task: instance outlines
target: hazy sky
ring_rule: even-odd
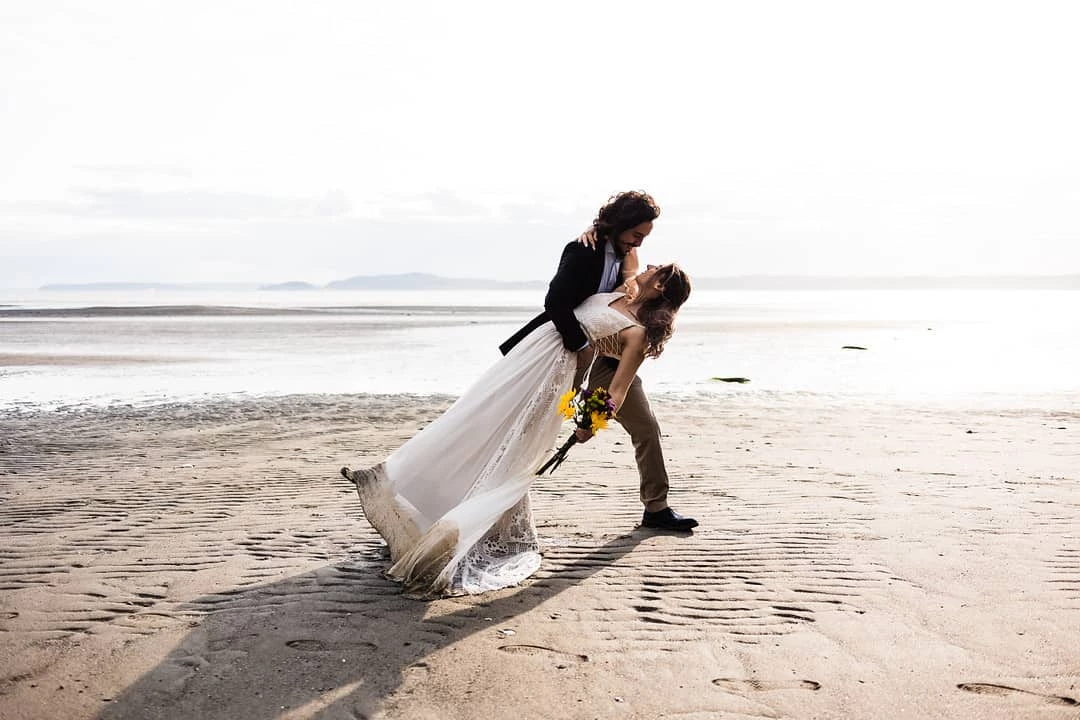
[[[643,251],[645,261],[679,260],[693,275],[1079,273],[1080,269],[1080,42],[1080,5],[1072,2],[642,2],[585,0],[532,2],[159,2],[0,0],[0,287],[33,287],[47,282],[132,281],[327,281],[358,274],[424,271],[453,276],[548,279],[563,244],[585,227],[611,192],[639,187],[655,194],[663,213]]]

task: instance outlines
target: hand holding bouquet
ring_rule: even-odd
[[[572,389],[563,395],[559,403],[559,411],[566,419],[572,419],[577,429],[584,430],[591,434],[607,427],[608,420],[615,416],[614,402],[606,389],[599,387],[587,396],[584,390]],[[570,448],[579,441],[576,431],[535,474],[540,475],[547,471],[553,472],[565,459]]]

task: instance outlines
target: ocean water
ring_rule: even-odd
[[[291,292],[79,292],[0,291],[0,411],[153,403],[305,393],[361,393],[460,394],[498,357],[497,345],[539,310],[542,291],[319,291]],[[697,291],[678,318],[677,331],[662,359],[646,361],[640,373],[650,394],[721,396],[735,402],[782,402],[813,397],[830,402],[866,401],[1027,406],[1080,410],[1080,292],[1019,290],[741,291]],[[746,378],[746,383],[724,382],[715,378]]]

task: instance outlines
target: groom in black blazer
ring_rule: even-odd
[[[550,283],[544,304],[545,310],[498,347],[504,355],[535,329],[550,320],[561,335],[565,349],[591,356],[588,340],[572,311],[588,297],[599,292],[610,292],[622,283],[622,263],[627,254],[640,245],[651,231],[653,221],[659,216],[659,209],[654,200],[644,192],[630,191],[614,196],[600,211],[592,226],[597,240],[594,248],[574,240],[564,248],[556,274]],[[635,377],[615,419],[630,433],[640,477],[640,498],[645,507],[642,526],[667,530],[688,531],[698,524],[696,520],[675,513],[667,504],[669,483],[660,440],[660,430],[638,377]],[[594,366],[590,376],[591,386],[609,387],[619,362],[612,358],[602,357]],[[575,386],[581,382],[585,363],[580,362]]]
[[[605,264],[605,251],[610,240],[599,237],[595,248],[576,241],[570,243],[565,247],[556,273],[549,286],[544,305],[546,309],[499,346],[501,353],[505,355],[525,337],[538,327],[551,320],[562,337],[566,348],[572,351],[579,351],[588,345],[588,339],[573,314],[573,309],[588,297],[599,292]],[[618,262],[620,271],[623,253]]]

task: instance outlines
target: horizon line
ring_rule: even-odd
[[[480,283],[495,287],[481,288],[491,290],[516,288],[521,289],[546,285],[548,280],[502,280],[491,278],[443,276],[429,273],[402,273],[354,276],[321,284],[297,280],[275,282],[197,281],[122,281],[52,282],[33,287],[6,287],[0,289],[11,291],[134,290],[175,290],[220,289],[275,291],[336,291],[344,289],[375,290],[389,290],[482,289],[463,287],[469,283]],[[1056,289],[1080,289],[1080,272],[1051,274],[979,274],[923,275],[919,274],[867,275],[811,275],[754,273],[738,275],[704,276],[692,281],[703,289],[722,285],[737,289],[750,289],[748,285],[765,285],[770,289],[779,289],[781,285],[814,286],[840,285],[845,287],[876,285],[891,287],[907,284],[923,286],[962,285],[991,287],[995,285],[1019,286],[1052,286]],[[420,281],[421,285],[387,286],[368,288],[348,288],[349,283],[390,282],[405,279]],[[452,283],[460,286],[455,288],[422,287],[423,281]]]

